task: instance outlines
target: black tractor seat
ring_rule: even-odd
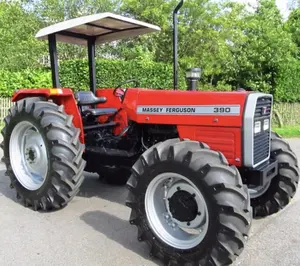
[[[99,116],[106,115],[110,115],[114,114],[119,110],[115,108],[96,108],[94,109],[86,109],[83,111],[81,112],[85,115]]]
[[[79,91],[81,92],[77,92],[75,96],[77,101],[77,104],[81,106],[92,105],[101,103],[105,103],[107,101],[106,97],[96,97],[93,92],[89,91]]]

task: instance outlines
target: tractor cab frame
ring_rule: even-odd
[[[71,44],[87,46],[88,50],[89,80],[90,78],[90,91],[96,94],[96,74],[95,51],[95,46],[109,42],[117,41],[126,38],[134,37],[145,34],[161,30],[160,27],[147,23],[115,14],[107,12],[98,14],[80,17],[52,25],[42,29],[36,34],[36,38],[43,40],[48,40],[50,58],[52,74],[52,83],[54,88],[60,88],[57,45],[57,41]]]

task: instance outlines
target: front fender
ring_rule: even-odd
[[[12,102],[15,102],[25,98],[32,97],[40,96],[44,97],[49,100],[50,99],[58,105],[63,105],[66,113],[73,116],[73,125],[80,129],[80,140],[84,145],[84,135],[82,119],[72,90],[67,88],[60,89],[44,88],[42,89],[24,89],[15,91],[12,97]]]

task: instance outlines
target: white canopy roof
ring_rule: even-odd
[[[111,13],[101,13],[92,15],[80,17],[52,25],[40,30],[35,37],[41,39],[48,39],[48,35],[55,34],[57,41],[74,44],[87,45],[87,39],[90,37],[95,37],[96,41],[94,42],[97,44],[119,40],[125,38],[132,37],[156,31],[162,30],[157,26],[122,16]]]

